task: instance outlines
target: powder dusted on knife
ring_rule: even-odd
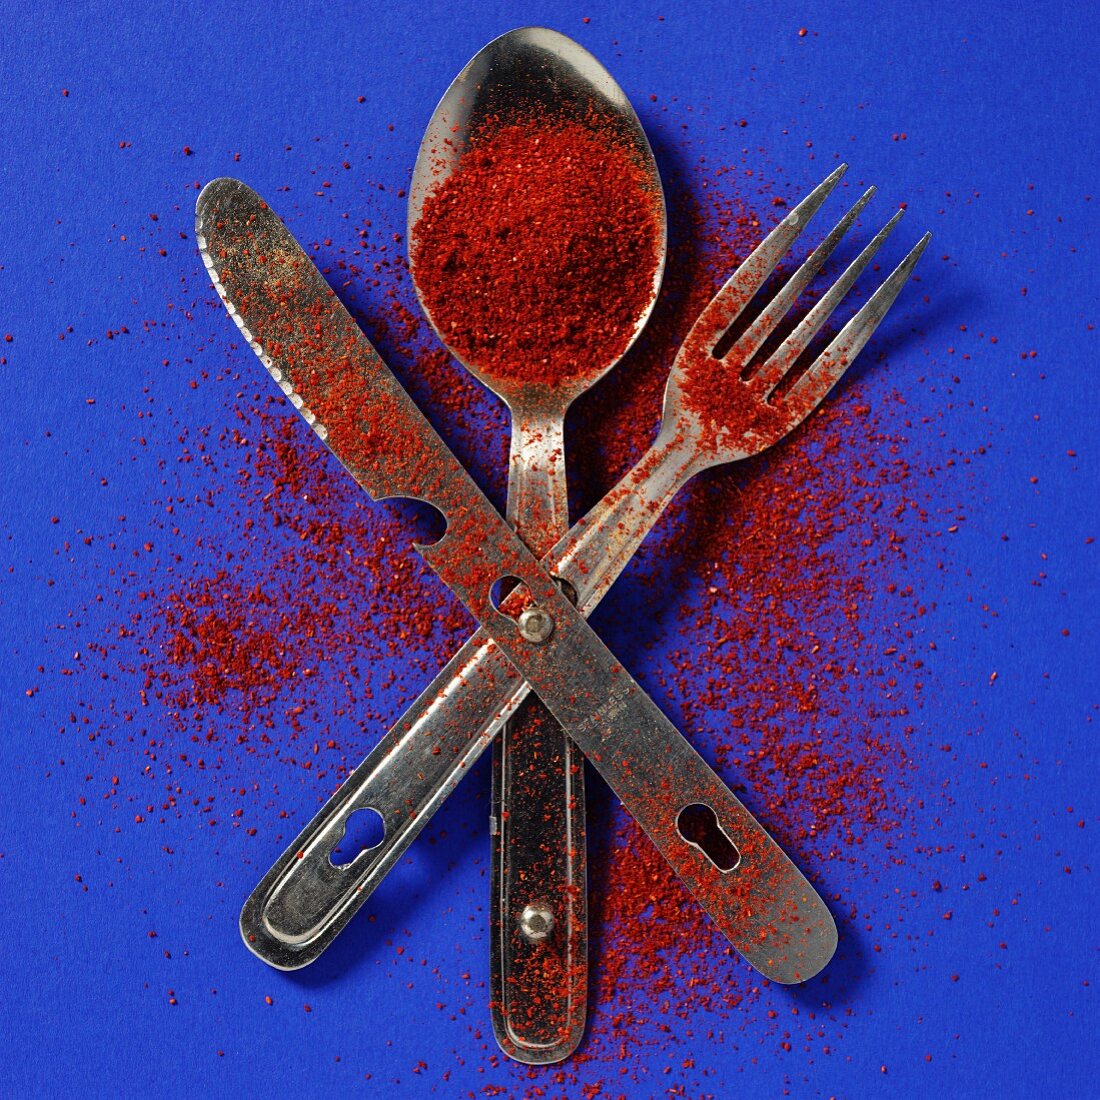
[[[436,328],[462,358],[493,377],[554,385],[590,378],[624,353],[636,325],[651,303],[662,235],[662,203],[635,151],[601,122],[530,119],[500,123],[492,119],[479,128],[458,164],[427,196],[411,242],[418,292]]]

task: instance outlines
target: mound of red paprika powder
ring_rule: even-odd
[[[456,166],[428,194],[410,240],[418,290],[435,327],[463,359],[496,378],[559,385],[597,374],[626,350],[634,328],[652,301],[662,233],[662,201],[633,150],[603,122],[533,118],[503,122],[491,118],[477,129]]]

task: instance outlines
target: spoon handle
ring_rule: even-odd
[[[587,870],[583,757],[538,698],[525,699],[494,743],[492,778],[490,944],[490,1005],[495,1036],[505,1054],[529,1065],[562,1061],[576,1049],[584,1033],[587,1003]],[[517,408],[513,412],[507,511],[508,523],[539,558],[569,529],[562,412]]]
[[[568,529],[567,481],[564,454],[564,417],[559,413],[545,414],[521,410],[517,407],[513,415],[509,464],[508,496],[506,516],[509,523],[533,553],[540,557],[565,535]]]

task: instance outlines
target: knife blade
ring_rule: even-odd
[[[211,182],[199,197],[197,215],[199,246],[216,288],[241,331],[289,400],[358,482],[375,499],[407,495],[436,507],[448,524],[439,542],[415,547],[478,619],[485,631],[584,752],[738,951],[764,975],[784,983],[803,981],[819,971],[835,950],[836,928],[824,902],[779,847],[625,671],[491,505],[406,394],[286,227],[256,193],[239,181],[224,179]],[[264,924],[283,924],[287,943],[311,938],[307,921],[294,933],[295,918],[277,884],[262,908]],[[684,825],[688,813],[703,816],[725,839],[733,855],[722,867]],[[498,609],[490,590],[501,578],[515,578],[520,586]],[[332,884],[314,882],[315,903]]]

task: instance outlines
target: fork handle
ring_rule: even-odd
[[[494,743],[492,777],[490,943],[490,1009],[497,1044],[511,1057],[528,1064],[547,1064],[563,1060],[575,1050],[583,1036],[587,1005],[587,875],[583,757],[538,698],[525,699]],[[562,413],[540,415],[520,409],[513,413],[507,511],[507,520],[536,556],[541,557],[568,528],[567,493]]]

